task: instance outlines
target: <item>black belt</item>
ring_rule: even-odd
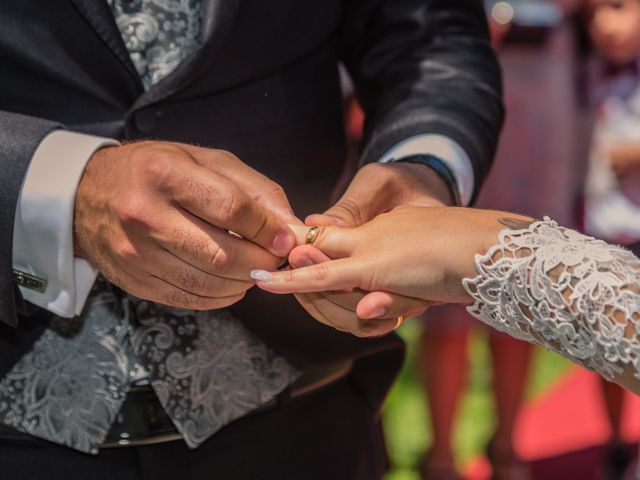
[[[132,386],[101,448],[110,448],[147,445],[178,440],[182,438],[169,417],[164,410],[151,386],[147,385]],[[305,373],[277,397],[248,414],[253,415],[274,409],[278,406],[292,400],[300,398],[324,388],[344,378],[350,373],[352,366],[352,361],[345,361]],[[27,440],[37,440],[35,437],[19,432],[8,426],[0,425],[0,438]]]

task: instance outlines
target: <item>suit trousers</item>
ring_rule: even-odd
[[[348,377],[319,391],[285,403],[273,409],[243,418],[227,426],[195,450],[189,450],[181,440],[145,446],[104,449],[95,457],[60,446],[39,440],[0,440],[0,478],[39,480],[186,480],[304,479],[309,480],[373,480],[382,478],[387,466],[387,461],[379,418]]]

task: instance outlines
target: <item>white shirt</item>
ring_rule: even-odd
[[[73,256],[73,218],[75,194],[86,164],[95,151],[106,146],[119,144],[115,140],[57,129],[46,136],[35,151],[23,183],[19,197],[15,216],[13,236],[13,269],[46,280],[46,287],[42,293],[19,285],[22,296],[29,302],[63,317],[72,317],[81,313],[98,271],[86,261]],[[456,142],[442,135],[422,134],[407,139],[384,154],[380,161],[385,162],[417,154],[429,154],[439,157],[449,168],[455,177],[462,204],[468,205],[474,190],[473,168],[467,154]]]

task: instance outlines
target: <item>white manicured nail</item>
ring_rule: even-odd
[[[272,279],[272,275],[270,272],[263,270],[253,270],[250,272],[250,276],[252,279],[264,282],[268,282]]]

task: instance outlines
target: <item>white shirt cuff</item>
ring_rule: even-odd
[[[436,156],[451,170],[456,182],[462,206],[469,205],[475,188],[474,173],[472,164],[468,156],[461,146],[449,138],[439,134],[420,134],[408,138],[395,146],[384,154],[379,161],[385,163],[413,155],[428,154]]]
[[[13,235],[13,268],[19,277],[23,273],[43,280],[41,292],[24,285],[19,286],[23,298],[29,302],[63,317],[73,317],[81,312],[97,275],[97,270],[87,261],[73,256],[73,222],[75,194],[86,164],[95,151],[106,146],[119,145],[117,141],[63,130],[56,130],[47,135],[35,151],[23,183],[17,205]]]

